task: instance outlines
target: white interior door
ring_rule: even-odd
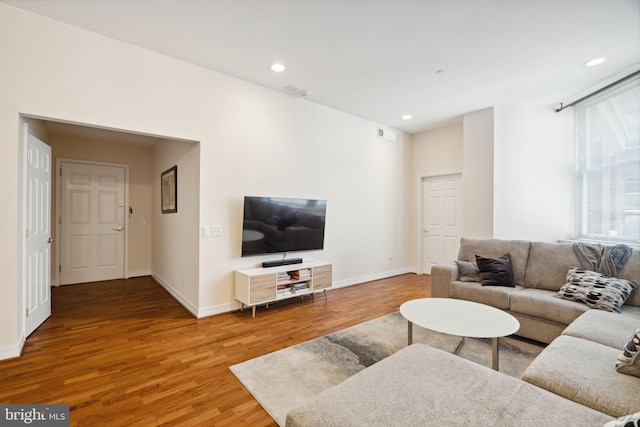
[[[449,175],[447,176],[424,178],[423,183],[423,209],[422,252],[423,257],[422,264],[422,272],[430,274],[432,265],[456,259],[462,230],[461,189],[461,175]]]
[[[62,162],[61,183],[61,285],[124,278],[125,212],[125,167],[67,162]]]
[[[25,296],[26,314],[25,331],[27,337],[51,315],[51,245],[52,241],[51,228],[51,148],[31,134],[27,134],[26,219],[26,255]]]

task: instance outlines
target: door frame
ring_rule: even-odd
[[[26,117],[19,115],[18,154],[18,218],[17,231],[18,229],[17,280],[18,288],[16,293],[17,297],[18,339],[17,347],[9,350],[9,354],[2,354],[2,358],[12,357],[16,357],[20,355],[26,341],[26,331],[27,323],[26,319],[27,301],[26,297],[27,289],[27,276],[26,272],[27,258],[26,226],[27,204],[27,163],[28,137],[30,127]]]
[[[452,171],[450,172],[445,172],[433,174],[427,174],[418,176],[417,191],[417,219],[416,223],[417,225],[416,232],[417,240],[417,274],[425,274],[423,266],[423,258],[424,252],[423,243],[424,217],[424,187],[426,179],[437,178],[443,178],[449,176],[459,176],[462,182],[462,171]],[[463,209],[464,197],[463,199],[464,191],[462,187],[459,195],[461,204],[459,208]]]
[[[81,164],[101,166],[118,167],[124,168],[124,199],[125,203],[124,212],[124,250],[123,254],[124,258],[124,278],[129,279],[128,257],[129,247],[129,220],[130,216],[129,191],[129,165],[125,164],[103,162],[63,158],[56,158],[55,181],[56,193],[55,197],[56,205],[55,226],[56,236],[61,236],[62,228],[60,219],[62,214],[62,193],[61,166],[63,162]],[[54,282],[55,286],[60,286],[62,282],[61,277],[61,258],[62,244],[60,237],[55,248],[55,264],[54,269],[55,273]]]

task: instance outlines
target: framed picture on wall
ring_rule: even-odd
[[[177,165],[176,165],[161,174],[161,205],[162,213],[177,213]]]

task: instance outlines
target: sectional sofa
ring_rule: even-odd
[[[286,419],[286,427],[355,426],[465,426],[470,425],[500,427],[515,426],[566,426],[570,425],[618,427],[635,426],[640,424],[640,377],[616,372],[616,363],[624,345],[635,331],[640,334],[640,320],[598,310],[590,310],[578,318],[535,359],[519,380],[449,353],[421,344],[413,344],[354,375],[341,383],[310,398],[302,405],[291,410]],[[629,424],[618,419],[633,418],[636,424]]]
[[[483,286],[476,281],[462,281],[460,275],[460,266],[453,261],[433,266],[431,273],[431,296],[464,299],[486,304],[507,311],[519,320],[521,326],[517,335],[547,343],[558,337],[567,326],[579,316],[590,309],[589,305],[556,297],[558,292],[567,281],[567,273],[571,267],[582,267],[572,244],[533,242],[519,240],[475,239],[461,238],[457,261],[476,262],[476,255],[487,257],[499,257],[509,254],[513,268],[513,277],[514,287],[504,286]],[[640,249],[635,248],[617,276],[618,278],[640,282]],[[640,291],[636,288],[621,307],[622,314],[640,318]]]
[[[479,282],[460,282],[459,268],[454,262],[432,268],[432,296],[462,298],[496,306],[509,312],[520,320],[522,327],[518,334],[549,343],[518,379],[422,344],[414,344],[365,369],[339,384],[312,397],[304,404],[289,411],[286,422],[286,427],[331,426],[411,426],[415,425],[454,426],[479,425],[504,426],[635,426],[640,424],[640,355],[640,298],[636,287],[618,313],[591,308],[586,304],[555,297],[566,280],[568,270],[579,263],[570,245],[512,241],[462,239],[459,259],[468,262],[478,254],[488,257],[501,257],[509,252],[513,261],[513,286],[483,286]],[[635,249],[619,275],[637,281],[640,277],[640,253]]]

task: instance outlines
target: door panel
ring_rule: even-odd
[[[67,239],[70,244],[68,248],[71,254],[70,259],[71,263],[70,268],[74,270],[87,269],[90,267],[90,263],[89,258],[91,245],[90,241],[92,236],[86,235],[73,235]]]
[[[118,253],[117,248],[117,240],[116,236],[112,235],[99,235],[98,238],[98,265],[101,267],[113,266],[117,264],[118,259],[117,258]]]
[[[98,196],[99,204],[98,208],[99,218],[99,222],[102,224],[108,223],[109,224],[117,222],[117,194],[113,192],[107,192],[101,191]]]
[[[25,332],[27,336],[31,333],[51,315],[51,308],[51,226],[51,148],[31,134],[27,134],[27,149],[26,222],[26,272],[25,297],[26,313]]]
[[[62,244],[61,249],[61,284],[68,284],[124,278],[124,256],[125,184],[125,172],[124,167],[62,162],[61,211]]]
[[[452,175],[450,176],[427,178],[423,180],[423,202],[422,259],[422,272],[430,274],[432,266],[443,262],[455,260],[457,256],[461,231],[461,175]]]
[[[444,219],[446,227],[453,227],[457,226],[457,197],[445,196],[444,201]]]

